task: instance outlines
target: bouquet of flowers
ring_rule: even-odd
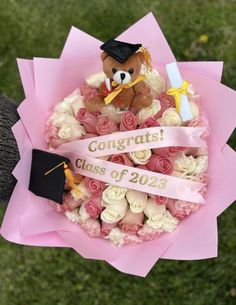
[[[236,193],[232,182],[235,176],[232,164],[236,164],[235,154],[229,146],[225,144],[234,127],[235,92],[220,83],[222,62],[177,63],[153,16],[149,13],[115,40],[110,40],[101,46],[101,42],[76,29],[72,28],[60,59],[50,59],[18,60],[19,67],[26,97],[18,110],[20,119],[13,128],[21,158],[13,173],[18,181],[7,210],[1,229],[2,237],[21,244],[67,247],[71,247],[84,257],[105,260],[121,271],[142,276],[146,275],[159,258],[178,259],[199,259],[217,256],[217,231],[216,218],[235,198]],[[147,37],[145,33],[147,28],[154,36]],[[99,46],[103,51],[100,61]]]

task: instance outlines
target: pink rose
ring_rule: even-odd
[[[167,204],[167,207],[173,217],[175,217],[180,220],[182,220],[186,217],[192,213],[197,211],[200,207],[202,205],[185,201],[170,199]]]
[[[72,211],[81,205],[83,201],[82,199],[78,200],[76,200],[72,197],[71,193],[66,193],[68,194],[64,195],[63,200],[64,205],[67,207],[67,210]]]
[[[97,219],[100,214],[102,210],[101,203],[101,198],[97,197],[91,197],[90,199],[85,202],[85,209],[87,213],[91,219]]]
[[[144,213],[142,212],[138,213],[134,213],[130,210],[127,210],[126,214],[119,224],[120,229],[124,232],[130,234],[136,234],[138,230],[139,230],[143,223],[144,217]]]
[[[110,161],[115,163],[129,166],[133,166],[133,162],[129,159],[125,153],[120,153],[122,154],[115,154],[110,157]]]
[[[99,94],[98,89],[90,86],[86,84],[84,84],[80,86],[80,90],[81,94],[84,98],[85,101],[87,101],[92,98],[98,95]]]
[[[162,148],[158,148],[152,149],[153,153],[159,155],[166,155],[168,156],[170,154],[169,149],[169,147],[160,147]]]
[[[91,112],[89,112],[84,108],[80,108],[76,116],[77,120],[82,124],[88,133],[96,133],[96,126],[98,119],[96,114]]]
[[[160,126],[160,125],[156,120],[154,117],[150,117],[144,121],[139,127],[139,129],[145,128],[156,127]]]
[[[163,92],[159,95],[158,99],[160,102],[161,107],[160,111],[156,114],[155,118],[160,118],[165,111],[169,108],[174,108],[175,106],[175,101],[174,97],[173,97],[169,95],[165,92]]]
[[[99,180],[93,179],[94,178],[85,177],[85,180],[84,178],[85,185],[89,191],[92,195],[96,196],[100,195],[105,188],[105,183]]]
[[[114,132],[118,131],[118,127],[115,121],[111,120],[109,117],[105,116],[100,116],[97,123],[96,130],[99,135],[103,135],[110,134]]]
[[[135,115],[131,112],[129,111],[127,111],[123,113],[121,117],[120,130],[121,131],[127,131],[136,129],[137,125],[137,121]]]
[[[168,203],[169,199],[168,197],[160,196],[156,195],[158,196],[155,196],[156,203],[159,204],[165,204],[166,205]]]
[[[173,146],[169,147],[168,146],[168,150],[170,154],[174,154],[178,152],[186,150],[185,149],[185,147]]]
[[[101,226],[98,220],[88,218],[85,222],[81,224],[81,226],[90,237],[100,237],[101,235]]]
[[[137,168],[145,170],[149,170],[146,165],[140,165],[136,166]]]
[[[110,224],[107,223],[103,221],[102,222],[101,235],[103,238],[109,235],[110,232],[113,228],[117,226],[118,222]]]
[[[159,155],[153,154],[146,165],[147,166],[149,170],[160,173],[170,175],[173,171],[173,164],[172,160],[168,157],[164,155]]]

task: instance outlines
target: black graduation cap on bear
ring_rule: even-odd
[[[33,148],[32,155],[31,173],[30,175],[29,190],[38,196],[46,198],[61,204],[63,203],[63,194],[66,176],[64,170],[64,164],[68,165],[70,160],[62,156]]]
[[[115,40],[111,39],[110,39],[104,43],[104,44],[100,46],[100,50],[101,49],[118,61],[121,63],[123,63],[127,60],[128,60],[130,56],[136,52],[143,45],[139,44],[132,44]]]

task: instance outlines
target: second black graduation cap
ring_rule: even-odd
[[[104,44],[100,46],[100,50],[101,49],[118,61],[121,63],[123,63],[143,45],[139,44],[132,44],[115,40],[111,39],[110,39],[104,43]]]
[[[38,196],[46,198],[61,204],[63,203],[63,194],[65,182],[66,177],[64,172],[63,161],[67,164],[71,161],[70,160],[62,156],[55,154],[36,149],[33,149],[32,153],[32,157],[31,172],[30,177],[29,190]],[[46,175],[44,174],[50,172]],[[62,164],[59,166],[57,165]]]

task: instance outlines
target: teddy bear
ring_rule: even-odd
[[[150,88],[144,80],[146,75],[140,74],[141,69],[146,63],[146,57],[140,44],[135,45],[113,40],[110,40],[100,47],[104,50],[101,54],[101,58],[103,65],[103,70],[107,78],[105,82],[103,82],[98,90],[97,94],[85,101],[85,106],[88,111],[93,112],[98,112],[109,103],[111,103],[116,107],[122,110],[129,110],[136,114],[142,108],[150,106],[153,100],[153,97],[151,93]]]

